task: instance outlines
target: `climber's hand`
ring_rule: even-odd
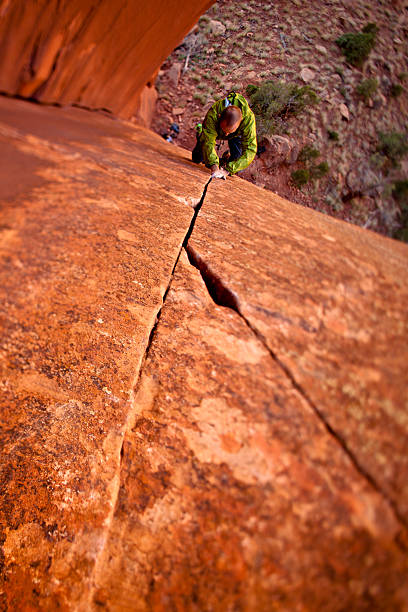
[[[211,175],[211,179],[222,179],[226,180],[228,173],[225,169],[221,168],[217,168],[219,169],[214,170]]]

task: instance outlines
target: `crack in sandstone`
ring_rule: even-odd
[[[128,417],[123,429],[122,440],[118,454],[118,463],[111,503],[111,511],[107,517],[104,541],[97,554],[93,572],[93,576],[86,607],[79,609],[87,610],[92,609],[94,602],[94,597],[98,587],[98,577],[103,571],[106,549],[119,498],[120,484],[120,476],[125,453],[124,446],[126,435],[132,428],[135,414],[134,398],[137,394],[145,364],[147,360],[155,337],[163,308],[174,278],[174,274],[183,249],[186,251],[190,264],[199,271],[210,296],[217,305],[227,307],[235,311],[242,319],[266,349],[271,357],[282,370],[298,393],[302,396],[331,437],[335,440],[357,471],[369,484],[388,504],[396,519],[403,529],[407,527],[406,521],[400,514],[394,502],[388,498],[387,494],[370,474],[364,469],[339,433],[327,422],[324,416],[305,391],[288,368],[270,348],[267,344],[265,337],[250,323],[241,311],[238,297],[210,267],[189,244],[198,215],[204,202],[208,187],[212,179],[210,178],[205,185],[200,201],[196,206],[189,226],[175,260],[161,304],[158,310],[142,357],[135,378],[131,400],[132,407],[129,412]],[[397,536],[396,543],[402,550],[406,549],[404,542]]]
[[[105,560],[104,556],[117,506],[119,500],[120,486],[120,478],[125,451],[124,446],[127,433],[132,429],[136,410],[135,409],[134,400],[137,394],[145,364],[148,358],[165,302],[173,281],[175,270],[179,261],[183,248],[186,248],[197,218],[205,198],[209,183],[211,182],[211,177],[205,185],[200,201],[194,208],[194,213],[187,231],[177,254],[169,279],[166,289],[163,295],[161,304],[156,314],[155,321],[151,329],[144,353],[140,361],[132,388],[133,390],[130,399],[131,406],[122,430],[122,440],[118,450],[117,467],[115,476],[112,482],[111,509],[105,521],[106,526],[102,543],[96,554],[95,564],[92,573],[90,589],[84,605],[80,604],[79,609],[86,611],[93,608],[94,602],[94,597],[97,591],[98,585],[98,577],[103,570]]]
[[[304,399],[323,425],[328,433],[337,443],[349,459],[356,470],[389,505],[396,519],[404,529],[408,527],[407,521],[400,513],[396,504],[371,474],[361,464],[339,432],[334,429],[326,419],[324,414],[317,406],[289,369],[268,345],[265,337],[245,316],[241,310],[238,297],[212,269],[187,241],[185,248],[190,264],[199,271],[210,296],[217,305],[230,308],[238,314],[266,349],[272,358],[282,370],[296,390]],[[398,541],[398,545],[405,551],[405,545]]]
[[[200,210],[204,201],[208,186],[211,181],[211,177],[204,187],[203,193],[200,200],[194,208],[194,214],[192,218],[188,229],[186,233],[174,263],[166,290],[163,295],[162,303],[156,315],[155,322],[150,332],[149,338],[140,369],[138,379],[135,388],[137,387],[139,382],[142,371],[150,350],[156,331],[166,299],[174,277],[175,270],[179,261],[183,248],[187,250],[187,245],[191,235]]]

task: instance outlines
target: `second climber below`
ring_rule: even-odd
[[[256,128],[255,117],[245,98],[240,93],[230,92],[226,98],[215,101],[207,113],[202,125],[198,124],[197,129],[197,141],[192,154],[192,161],[196,163],[203,163],[212,171],[211,178],[225,178],[229,174],[234,174],[248,167],[255,157],[257,150]],[[216,139],[228,141],[229,153],[224,154],[220,160],[216,151]]]

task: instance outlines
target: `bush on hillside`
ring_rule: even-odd
[[[274,134],[282,128],[286,120],[293,116],[298,115],[305,107],[318,103],[318,97],[312,88],[307,85],[301,87],[295,84],[268,80],[259,86],[249,85],[246,89],[246,93],[250,100],[251,107],[256,117],[258,135],[260,138],[264,136]]]
[[[344,34],[335,41],[336,43],[341,49],[348,63],[357,67],[361,67],[364,62],[368,57],[375,45],[378,29],[376,25],[372,23],[370,23],[365,26],[361,32],[352,32]]]
[[[292,180],[296,187],[300,188],[309,182],[310,178],[310,174],[309,170],[305,168],[302,168],[292,172],[291,176]]]
[[[408,242],[408,180],[395,181],[393,188],[392,194],[395,199],[398,203],[400,208],[400,219],[399,217],[400,226],[398,230],[394,232],[394,237],[405,242]]]
[[[332,130],[328,130],[328,132],[327,132],[329,140],[331,140],[337,142],[339,141],[339,136],[338,132]]]
[[[319,179],[326,175],[329,171],[329,167],[327,162],[324,161],[310,168],[310,175],[312,179]]]
[[[408,154],[408,135],[406,134],[396,132],[384,133],[379,132],[379,139],[377,147],[377,151],[388,159],[392,166],[397,167],[400,160]]]
[[[393,185],[392,191],[392,195],[394,198],[400,205],[405,206],[408,210],[408,180],[397,180]]]
[[[303,162],[315,159],[319,157],[320,155],[320,151],[312,146],[310,145],[305,145],[301,150],[298,156],[298,161],[303,161]]]
[[[391,85],[390,92],[391,97],[398,97],[403,93],[404,89],[401,84],[397,83],[395,83]]]
[[[356,88],[356,93],[360,96],[367,102],[369,101],[378,89],[378,83],[377,79],[373,78],[369,78],[360,82],[360,84]]]

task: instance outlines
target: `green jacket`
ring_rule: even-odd
[[[240,158],[227,164],[225,168],[231,175],[248,167],[255,157],[257,149],[256,128],[255,117],[245,98],[240,93],[230,92],[227,97],[216,101],[208,111],[204,120],[200,140],[202,147],[204,162],[207,167],[215,165],[219,165],[219,158],[215,150],[215,145],[216,139],[227,140],[239,136],[241,140],[243,153]],[[219,125],[219,119],[222,111],[231,104],[240,108],[242,112],[243,118],[239,127],[234,133],[227,136],[224,134]]]

